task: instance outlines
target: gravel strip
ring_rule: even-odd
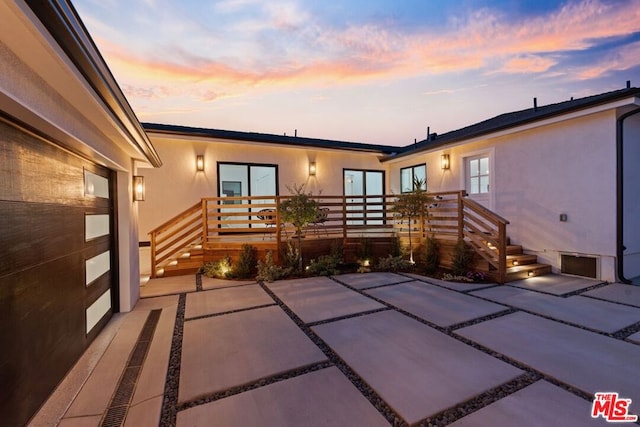
[[[202,283],[202,274],[198,273],[197,273],[195,277],[196,277],[196,281],[195,279],[196,285],[196,291],[198,292],[203,290]]]
[[[186,298],[186,293],[180,293],[179,298],[170,354],[165,383],[164,396],[162,404],[161,414],[159,426],[176,426],[177,418],[177,413],[178,393],[180,374],[184,321]]]

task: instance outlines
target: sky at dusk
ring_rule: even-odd
[[[511,0],[348,0],[336,1],[302,0],[72,0],[80,15],[140,121],[241,131],[293,135],[296,128],[298,136],[390,145],[406,145],[425,138],[427,129],[442,134],[500,114],[532,107],[534,96],[543,105],[623,88],[629,79],[634,87],[640,86],[640,0],[523,1]]]

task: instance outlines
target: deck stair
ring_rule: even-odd
[[[156,270],[156,277],[167,277],[191,274],[195,274],[202,266],[204,262],[204,251],[201,244],[193,244],[184,248],[175,255],[159,265]]]
[[[523,247],[519,245],[514,245],[508,244],[506,248],[507,259],[506,278],[506,282],[508,282],[525,279],[532,277],[539,276],[551,273],[552,269],[550,265],[538,263],[538,260],[536,255],[524,253]]]

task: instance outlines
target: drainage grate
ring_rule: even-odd
[[[105,415],[101,423],[101,427],[117,427],[123,425],[142,366],[147,354],[162,310],[158,309],[150,312],[144,325],[134,349],[132,351],[125,369],[120,379],[118,386]]]

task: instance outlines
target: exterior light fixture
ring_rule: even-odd
[[[316,162],[312,161],[310,162],[309,163],[309,168],[308,173],[309,171],[309,176],[316,176],[317,168],[316,166]]]
[[[204,159],[204,155],[197,155],[196,158],[196,169],[199,173],[200,172],[204,171],[205,167]]]
[[[145,185],[143,176],[133,176],[133,201],[145,201]]]
[[[441,157],[441,169],[444,170],[449,170],[450,168],[450,155],[448,154],[442,154]]]

